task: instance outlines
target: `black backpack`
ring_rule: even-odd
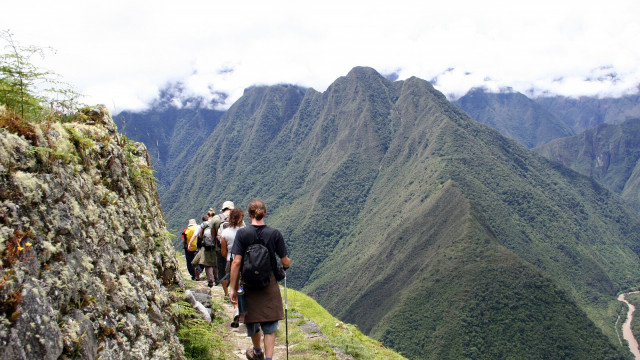
[[[256,235],[251,243],[247,248],[242,258],[242,266],[241,275],[244,286],[251,289],[260,289],[266,287],[270,282],[270,277],[273,270],[272,263],[272,256],[264,241],[256,229],[252,225],[248,228],[253,228]]]

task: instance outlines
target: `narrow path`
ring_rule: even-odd
[[[635,306],[634,306],[626,300],[626,294],[620,294],[618,298],[619,301],[626,303],[629,308],[627,318],[625,322],[622,327],[623,331],[623,338],[628,342],[630,350],[633,354],[636,360],[640,360],[640,352],[638,343],[633,333],[631,328],[631,324],[635,310]],[[632,292],[631,294],[640,292]]]

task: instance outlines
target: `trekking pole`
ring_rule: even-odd
[[[288,344],[289,346],[288,337],[288,310],[287,293],[286,274],[285,272],[284,285],[285,306],[285,327],[286,347],[286,359],[288,360],[289,353]]]

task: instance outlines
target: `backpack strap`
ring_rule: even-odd
[[[257,227],[251,226],[253,228],[255,235],[254,239],[252,240],[251,245],[258,243],[257,240],[260,240],[260,243],[265,246],[269,251],[271,255],[271,251],[262,237],[261,238],[262,230],[267,226],[260,228],[261,230],[259,234]]]

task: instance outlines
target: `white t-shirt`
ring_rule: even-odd
[[[236,227],[234,228],[230,227],[223,230],[221,234],[222,238],[224,238],[227,243],[227,261],[230,261],[231,257],[231,251],[236,235],[237,231],[244,226],[240,226],[242,227]]]

